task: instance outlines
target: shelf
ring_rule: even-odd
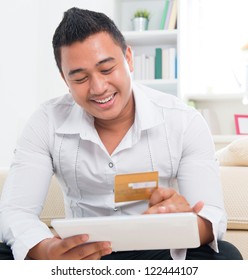
[[[133,45],[139,46],[148,45],[156,45],[165,44],[175,45],[177,42],[177,30],[148,30],[146,31],[141,31],[143,32],[137,31],[124,31],[123,34],[128,44]]]
[[[195,94],[185,95],[185,97],[187,100],[204,101],[215,101],[232,100],[242,100],[243,96],[243,94],[242,93],[228,94],[216,94],[213,93],[209,94]]]
[[[155,79],[153,80],[134,80],[135,82],[140,83],[155,89],[164,92],[169,93],[175,95],[177,95],[177,80],[165,80]]]

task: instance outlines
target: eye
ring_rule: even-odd
[[[78,83],[78,84],[86,82],[88,78],[88,76],[85,76],[85,77],[78,79],[74,80],[74,82]]]
[[[107,69],[101,70],[101,73],[106,74],[107,74],[111,73],[114,68],[114,66],[112,67]]]

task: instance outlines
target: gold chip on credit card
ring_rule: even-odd
[[[147,200],[150,198],[151,194],[151,190],[153,190],[158,187],[158,173],[159,172],[156,171],[152,172],[146,172],[140,173],[124,174],[116,175],[115,178],[115,184],[114,188],[115,198],[115,202],[120,202],[140,200]]]

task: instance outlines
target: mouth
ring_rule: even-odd
[[[112,100],[113,100],[116,94],[117,93],[113,93],[113,94],[103,99],[93,99],[91,100],[97,103],[102,105],[105,104],[106,104]]]
[[[108,102],[113,99],[114,95],[114,94],[110,96],[104,99],[99,100],[101,99],[95,100],[94,101],[101,104],[104,104]]]

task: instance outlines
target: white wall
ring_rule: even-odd
[[[103,12],[114,19],[114,15],[116,1],[112,0],[11,0],[0,2],[0,34],[1,38],[0,49],[0,127],[1,131],[0,144],[0,167],[9,167],[11,162],[17,138],[30,115],[38,106],[42,102],[50,98],[66,93],[67,89],[59,75],[53,56],[52,45],[51,41],[55,29],[62,18],[64,11],[74,6]]]

